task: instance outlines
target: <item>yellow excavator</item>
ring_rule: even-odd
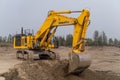
[[[74,30],[73,37],[72,48],[69,54],[69,60],[68,73],[78,73],[82,72],[87,68],[89,67],[91,62],[90,57],[90,56],[86,51],[85,46],[86,40],[85,35],[86,37],[86,31],[90,22],[89,18],[90,16],[90,12],[88,10],[84,9],[81,11],[72,11],[68,10],[62,11],[49,11],[48,15],[42,26],[40,28],[35,35],[31,33],[30,34],[30,30],[26,31],[23,32],[23,27],[21,30],[21,34],[16,34],[14,37],[14,48],[17,49],[17,57],[19,57],[18,54],[20,53],[24,55],[25,54],[29,54],[29,51],[33,51],[34,53],[38,53],[40,59],[44,59],[46,57],[50,59],[56,59],[56,53],[50,50],[59,46],[54,42],[57,41],[54,35],[58,27],[63,27],[67,26],[72,25],[74,26]],[[80,15],[76,18],[66,16],[66,14],[70,14],[73,13],[80,13]]]

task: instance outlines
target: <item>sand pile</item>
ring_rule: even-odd
[[[93,60],[92,58],[92,63],[90,67],[81,74],[78,76],[73,75],[65,76],[67,71],[67,67],[68,61],[64,59],[68,59],[68,53],[70,49],[71,48],[62,47],[58,49],[54,50],[59,54],[60,58],[60,60],[45,60],[29,61],[25,61],[17,60],[16,57],[15,52],[17,51],[12,48],[4,47],[0,47],[0,80],[120,80],[120,48],[112,47],[88,47],[89,53],[91,53]],[[10,70],[8,69],[11,68]]]
[[[92,71],[88,69],[86,70],[81,74],[77,76],[72,74],[67,76],[66,77],[67,72],[67,68],[68,62],[67,60],[60,60],[62,61],[56,60],[40,60],[36,61],[29,61],[23,62],[23,63],[18,65],[13,69],[12,69],[8,72],[1,75],[3,76],[7,79],[5,80],[120,80],[120,78],[116,76],[108,74],[110,73],[108,72],[98,72]]]
[[[64,75],[65,77],[66,71],[67,61],[50,60],[42,60],[44,61],[40,60],[42,61],[31,61],[23,62],[23,63],[16,66],[17,67],[11,70],[9,70],[11,71],[2,75],[6,77],[6,80],[64,80]]]

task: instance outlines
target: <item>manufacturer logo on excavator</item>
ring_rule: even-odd
[[[59,24],[64,24],[69,23],[69,21],[65,21],[63,22],[59,22]]]

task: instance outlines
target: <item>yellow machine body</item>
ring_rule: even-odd
[[[69,25],[73,25],[74,27],[73,40],[72,44],[72,48],[69,55],[69,73],[76,72],[81,72],[88,67],[89,67],[90,63],[90,58],[88,54],[85,49],[85,45],[86,41],[85,36],[86,38],[86,33],[90,20],[89,21],[90,13],[88,10],[84,9],[81,11],[70,11],[70,10],[55,12],[57,11],[50,11],[47,18],[46,19],[40,28],[35,35],[21,35],[17,36],[17,34],[14,38],[14,48],[21,49],[28,49],[37,50],[35,49],[40,50],[38,49],[42,50],[46,50],[51,48],[55,48],[55,44],[53,43],[51,43],[52,38],[53,38],[56,31],[58,27],[63,27],[68,26],[69,28]],[[77,12],[81,12],[81,14],[76,18],[69,17],[63,14],[68,14],[75,13]]]

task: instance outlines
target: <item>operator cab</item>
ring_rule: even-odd
[[[28,44],[27,38],[29,38],[29,37],[34,35],[33,29],[31,32],[30,29],[25,29],[24,31],[22,26],[21,30],[21,33],[20,34],[16,34],[14,37],[14,48],[25,48],[26,47],[27,48],[28,47],[27,42]],[[25,47],[22,47],[23,46]]]

